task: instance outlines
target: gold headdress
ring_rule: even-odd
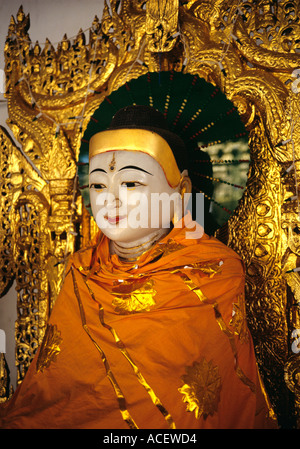
[[[96,155],[109,151],[118,151],[127,150],[145,153],[155,159],[161,166],[171,187],[176,187],[180,182],[181,176],[180,171],[187,167],[183,166],[179,168],[177,162],[178,154],[181,153],[180,159],[183,159],[186,151],[183,141],[176,135],[168,130],[163,114],[153,108],[146,106],[128,106],[117,112],[113,119],[109,129],[95,134],[91,138],[89,142],[89,159]]]

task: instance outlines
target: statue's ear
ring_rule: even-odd
[[[181,208],[182,212],[181,216],[185,215],[190,198],[192,190],[192,183],[190,177],[188,176],[188,172],[186,169],[181,172],[181,179],[179,188],[179,192],[181,197]]]
[[[192,192],[192,184],[191,180],[188,175],[188,171],[186,169],[182,171],[181,175],[180,188],[180,193],[182,197],[184,194],[188,194]]]

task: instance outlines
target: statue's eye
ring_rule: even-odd
[[[122,185],[123,186],[127,187],[125,188],[131,189],[135,188],[143,184],[140,183],[138,182],[129,181],[131,182],[123,182]]]
[[[90,188],[92,188],[96,190],[100,190],[106,187],[102,184],[101,184],[94,183],[90,185]]]

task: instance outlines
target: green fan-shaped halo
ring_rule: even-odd
[[[88,181],[88,163],[89,141],[94,134],[107,129],[110,125],[112,118],[119,109],[132,104],[152,106],[164,114],[170,129],[177,134],[184,140],[190,163],[188,169],[192,182],[194,192],[203,191],[206,197],[206,212],[211,199],[220,208],[230,212],[213,197],[214,186],[216,182],[233,188],[238,186],[234,182],[234,174],[230,174],[227,166],[225,174],[226,179],[218,179],[214,175],[214,164],[210,163],[212,149],[216,152],[216,146],[242,140],[247,144],[247,132],[235,107],[226,97],[219,88],[195,75],[172,71],[150,72],[130,81],[106,97],[90,119],[82,140],[78,163],[78,170],[79,184],[85,205],[90,213]],[[243,185],[240,192],[231,202],[232,210],[236,207],[241,196]],[[223,224],[219,221],[216,228]],[[219,148],[218,155],[223,152]]]

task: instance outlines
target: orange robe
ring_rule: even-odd
[[[25,428],[166,429],[205,429],[274,428],[276,424],[259,378],[251,337],[246,324],[244,302],[244,270],[239,255],[215,239],[204,234],[201,238],[187,238],[187,228],[174,228],[165,238],[134,262],[122,262],[117,255],[110,255],[108,238],[100,236],[96,244],[73,255],[69,263],[64,284],[50,317],[44,339],[23,381],[11,399],[0,408],[0,428]]]

